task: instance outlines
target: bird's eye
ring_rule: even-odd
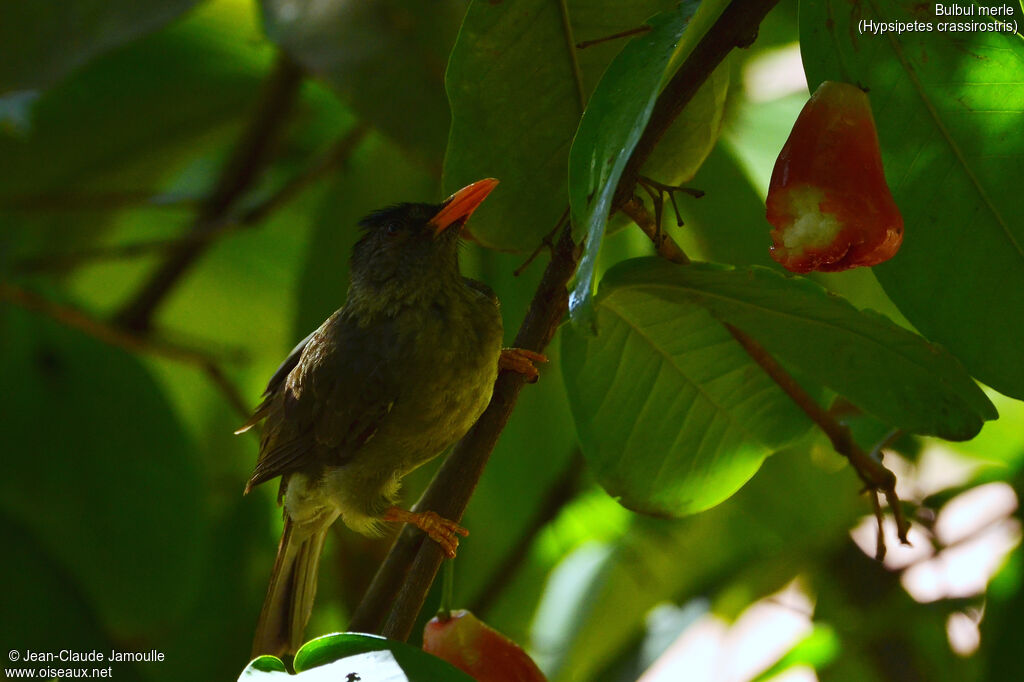
[[[389,235],[393,235],[397,234],[400,230],[400,225],[396,222],[391,222],[386,225],[385,231]]]

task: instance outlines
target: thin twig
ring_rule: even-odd
[[[599,38],[587,40],[579,42],[575,45],[577,49],[584,49],[592,46],[598,44],[625,37],[646,33],[652,29],[649,25],[645,25],[622,31]]]
[[[237,201],[250,189],[270,160],[273,149],[287,121],[297,99],[304,71],[284,53],[280,53],[251,121],[221,173],[212,192],[204,202],[192,226],[192,231],[198,233],[214,230],[224,221]],[[156,309],[178,282],[181,277],[206,249],[209,241],[198,241],[184,244],[174,249],[151,277],[121,309],[116,316],[118,325],[130,330],[143,331],[149,328]]]
[[[407,527],[400,535],[352,618],[348,629],[363,632],[375,632],[397,639],[406,639],[443,558],[439,545],[431,541],[424,542],[422,533]],[[432,510],[446,518],[459,521],[500,433],[509,419],[526,377],[515,373],[504,373],[499,376],[488,408],[443,464],[416,506],[417,511]],[[573,243],[570,228],[565,226],[514,342],[515,347],[541,352],[553,337],[568,307],[567,284],[578,264],[579,250]]]
[[[238,390],[226,376],[221,368],[221,361],[237,359],[232,357],[220,358],[206,351],[156,338],[151,335],[130,331],[93,317],[74,307],[52,301],[40,295],[9,283],[0,282],[0,299],[24,309],[50,318],[68,327],[80,331],[109,345],[135,353],[150,355],[197,367],[206,374],[236,412],[246,419],[251,413],[250,408]]]
[[[553,239],[567,219],[571,208],[567,207],[552,230],[544,236],[538,245],[522,264],[513,271],[513,277],[519,277],[544,249],[546,247],[550,250],[554,249]]]
[[[678,245],[670,236],[660,229],[640,199],[634,196],[619,209],[636,223],[640,228],[651,240],[660,256],[672,262],[679,264],[687,264],[691,261]]]

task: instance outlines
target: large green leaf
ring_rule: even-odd
[[[605,276],[595,303],[597,335],[591,336],[570,326],[563,331],[563,367],[570,402],[584,454],[602,486],[628,508],[665,516],[677,516],[706,509],[729,497],[755,473],[766,456],[805,431],[810,423],[719,323],[696,302],[663,296],[656,288],[636,286],[616,276],[616,267]]]
[[[444,186],[449,192],[481,177],[494,176],[503,182],[474,215],[474,234],[485,244],[504,249],[532,250],[556,223],[567,206],[566,179],[569,148],[588,95],[615,54],[623,48],[621,39],[577,50],[572,41],[596,39],[639,26],[649,16],[674,4],[668,0],[565,0],[507,0],[501,3],[473,0],[452,52],[445,80],[452,113],[452,125],[444,169]]]
[[[0,4],[0,77],[0,95],[17,90],[37,89],[45,87],[98,54],[159,28],[196,4],[197,0],[154,0],[143,3],[131,0],[4,0]]]
[[[4,426],[5,475],[0,481],[0,508],[33,535],[38,546],[60,564],[57,570],[73,579],[109,633],[118,640],[158,637],[191,606],[208,529],[201,514],[202,489],[193,449],[154,380],[133,356],[53,323],[10,308],[0,320],[6,344],[0,369],[6,388],[0,394],[0,410],[9,417]],[[181,551],[180,538],[189,538],[191,551]],[[20,590],[16,583],[6,589]]]
[[[1024,176],[1024,82],[1024,38],[1011,32],[942,31],[931,6],[895,0],[872,0],[854,4],[841,0],[814,0],[801,3],[801,50],[811,90],[825,79],[855,82],[869,89],[880,138],[886,175],[907,224],[903,246],[893,259],[874,271],[899,310],[925,335],[948,346],[980,380],[1009,395],[1024,399],[1024,364],[1019,361],[1024,340],[1024,248],[1024,223],[1020,178]],[[880,36],[858,33],[858,21],[921,21],[936,28],[935,32],[891,32]],[[972,2],[963,8],[985,6]]]
[[[449,113],[443,86],[443,74],[448,53],[454,41],[464,5],[456,0],[438,0],[428,3],[411,0],[361,0],[357,3],[338,0],[261,0],[268,36],[314,73],[323,76],[332,87],[342,94],[357,113],[405,147],[416,152],[431,165],[439,167],[444,151],[449,125]]]
[[[585,236],[585,245],[569,304],[570,314],[575,322],[593,323],[591,306],[595,267],[616,188],[627,163],[648,122],[673,54],[694,13],[694,2],[684,2],[677,9],[656,16],[649,21],[650,31],[631,40],[608,68],[593,95],[581,120],[569,154],[569,197],[574,235],[580,242]]]
[[[293,664],[297,676],[312,682],[319,680],[324,682],[349,679],[421,682],[469,682],[472,678],[445,661],[405,643],[367,634],[353,633],[338,633],[317,638],[305,644],[296,654]],[[279,680],[289,677],[282,662],[273,656],[261,656],[253,661],[242,673],[239,680]]]
[[[679,267],[654,258],[628,261],[606,274],[622,290],[636,289],[667,304],[699,304],[723,321],[731,323],[757,339],[770,352],[811,379],[825,385],[884,422],[910,432],[937,435],[950,440],[968,440],[980,430],[983,420],[997,418],[996,410],[953,355],[871,311],[861,311],[807,279],[786,277],[761,267],[737,269],[707,264]]]

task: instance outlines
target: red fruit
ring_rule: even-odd
[[[845,83],[826,81],[821,84],[803,108],[775,164],[767,197],[767,219],[773,226],[771,256],[791,272],[838,271],[860,266],[872,266],[893,257],[902,242],[903,220],[885,181],[876,130],[867,96],[859,87]]]
[[[472,676],[480,682],[547,682],[545,677],[530,657],[514,642],[480,621],[471,613],[465,610],[453,611],[449,620],[442,621],[436,616],[424,627],[423,650],[448,662]]]

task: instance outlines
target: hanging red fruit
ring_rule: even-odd
[[[516,643],[482,622],[466,610],[452,611],[447,621],[435,616],[424,628],[423,649],[457,667],[475,678],[479,682],[546,682],[546,678],[533,661]]]
[[[860,266],[872,266],[892,258],[902,243],[903,221],[885,180],[876,129],[867,95],[858,86],[825,80],[818,88],[803,108],[775,164],[767,197],[767,219],[773,226],[771,256],[791,272],[838,271]]]

